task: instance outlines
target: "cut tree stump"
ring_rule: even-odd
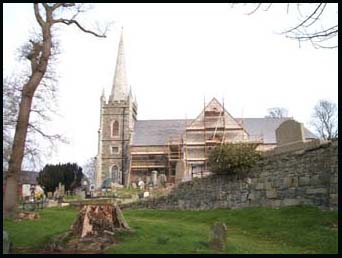
[[[105,204],[103,205],[84,205],[79,214],[75,222],[71,227],[72,234],[81,238],[92,236],[101,236],[109,234],[105,232],[113,232],[113,234],[117,231],[131,231],[118,205],[116,204]]]

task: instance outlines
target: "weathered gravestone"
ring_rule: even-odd
[[[48,199],[52,199],[53,197],[53,193],[52,192],[48,192],[47,195]]]
[[[136,189],[137,187],[137,185],[134,181],[132,184],[133,189]]]
[[[224,250],[226,246],[227,232],[227,228],[225,224],[216,222],[211,228],[210,230],[209,241],[209,247],[214,250],[221,251],[223,251]]]
[[[146,177],[145,181],[147,186],[149,186],[151,183],[151,177],[150,176],[146,176]]]
[[[154,171],[151,172],[152,182],[153,186],[157,186],[157,176],[158,172],[154,170]]]
[[[158,180],[162,186],[165,186],[167,181],[167,178],[165,174],[160,174],[158,178],[160,180]]]
[[[3,231],[3,254],[9,254],[10,244],[9,238],[7,232],[5,231]]]
[[[64,197],[65,193],[65,186],[60,182],[58,186],[58,191],[60,196]]]

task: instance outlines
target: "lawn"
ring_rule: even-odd
[[[155,210],[124,210],[124,215],[128,223],[135,231],[134,233],[120,233],[119,238],[119,244],[111,246],[106,249],[106,253],[130,253],[134,254],[141,253],[216,253],[208,248],[208,239],[210,226],[217,221],[226,223],[228,230],[228,244],[223,253],[300,253],[337,253],[338,246],[337,233],[337,211],[325,211],[312,207],[289,207],[280,209],[262,208],[228,209],[218,209],[206,211],[177,211]],[[75,210],[68,208],[44,209],[41,214],[41,221],[14,222],[6,220],[4,226],[16,247],[32,247],[39,248],[45,245],[51,237],[68,229],[76,215]]]

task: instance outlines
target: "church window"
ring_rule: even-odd
[[[112,126],[112,136],[119,136],[119,125],[118,121],[114,120],[116,121],[113,121]]]
[[[122,180],[120,172],[117,165],[113,165],[111,169],[111,176],[112,182],[121,184],[121,180]]]
[[[111,153],[114,154],[119,153],[119,147],[117,146],[111,146]]]

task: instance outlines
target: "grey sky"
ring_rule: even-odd
[[[62,27],[58,33],[61,43],[62,51],[57,68],[59,79],[59,116],[55,117],[50,127],[51,131],[62,133],[71,141],[69,145],[59,144],[57,153],[45,162],[77,162],[81,164],[88,158],[97,155],[97,132],[99,125],[99,100],[103,87],[108,98],[111,89],[114,72],[121,24],[124,26],[124,35],[128,80],[138,101],[138,119],[158,119],[195,118],[203,107],[204,96],[207,102],[213,97],[225,102],[225,107],[234,117],[265,117],[268,108],[278,106],[287,108],[290,115],[310,128],[310,121],[313,107],[319,99],[324,98],[337,103],[338,83],[337,85],[338,50],[316,50],[308,44],[298,47],[298,43],[275,33],[293,23],[286,14],[286,10],[276,6],[268,12],[258,12],[251,16],[244,15],[247,9],[242,7],[231,8],[229,4],[96,4],[84,21],[117,21],[106,39],[101,39],[80,33],[75,28]],[[14,51],[28,38],[28,33],[35,23],[32,4],[4,4],[4,60],[4,75],[9,74],[18,67]]]

